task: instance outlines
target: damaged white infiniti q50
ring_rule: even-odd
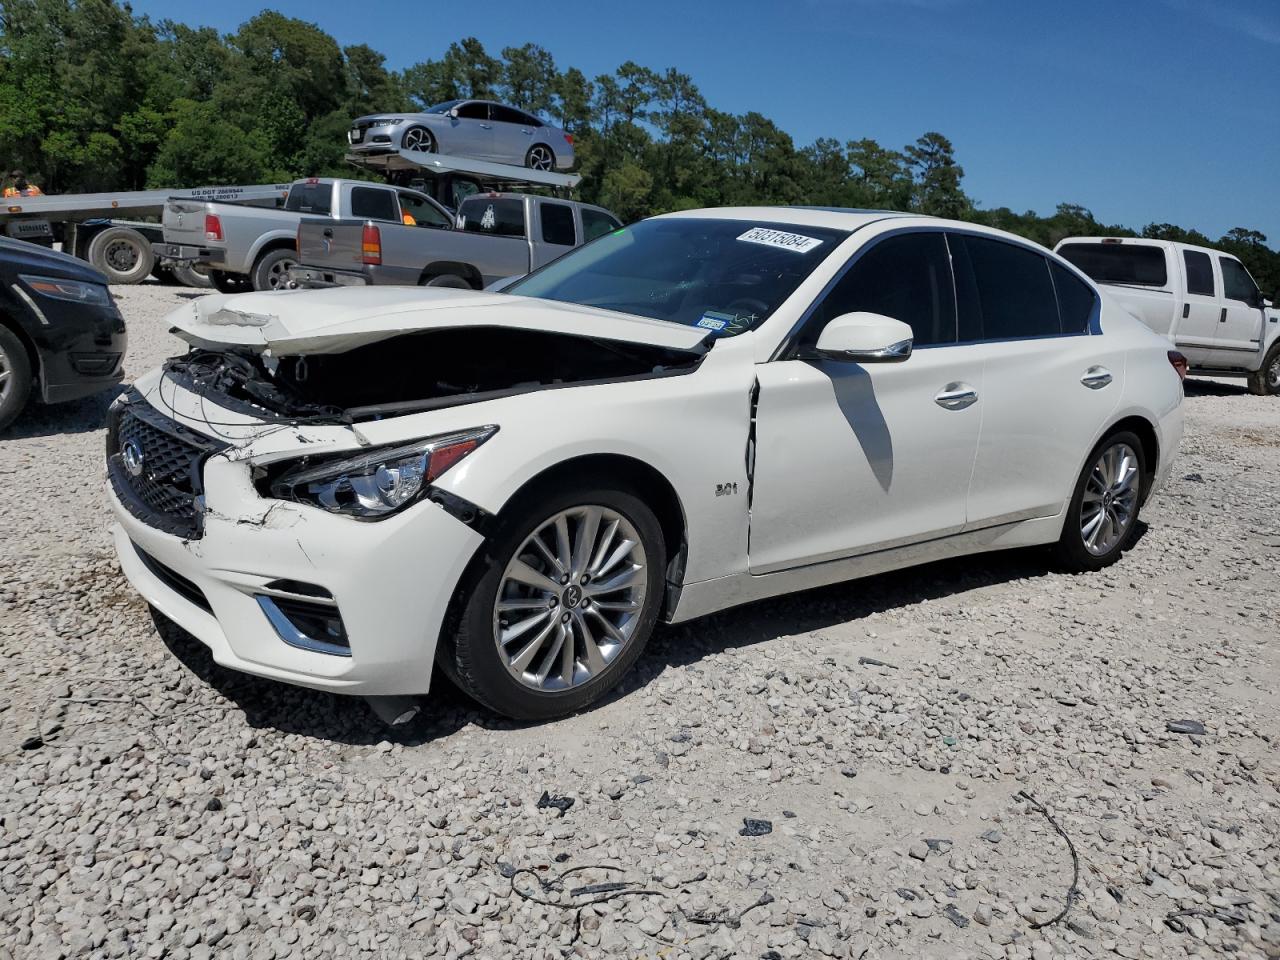
[[[138,380],[111,408],[107,455],[117,552],[126,575],[149,602],[200,640],[224,666],[321,689],[374,696],[427,693],[435,661],[476,699],[514,718],[546,718],[580,709],[613,686],[638,656],[657,620],[680,621],[751,600],[943,557],[1013,546],[1050,543],[1067,569],[1094,569],[1116,560],[1134,536],[1139,508],[1168,473],[1181,433],[1181,385],[1170,345],[1104,299],[1086,277],[1048,251],[1001,232],[962,223],[881,213],[783,208],[691,211],[642,221],[569,254],[499,293],[379,287],[205,297],[170,317],[191,350]]]

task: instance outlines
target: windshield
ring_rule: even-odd
[[[428,107],[422,112],[430,114],[446,114],[454,107],[463,101],[457,100],[452,100]]]
[[[718,336],[732,336],[752,330],[766,319],[848,234],[840,230],[738,220],[680,218],[646,220],[614,231],[558,259],[507,288],[507,293],[603,308],[706,329]]]

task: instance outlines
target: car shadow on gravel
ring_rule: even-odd
[[[121,387],[113,387],[99,393],[74,401],[50,405],[37,402],[32,402],[10,429],[0,435],[0,441],[14,439],[26,439],[92,432],[105,427],[108,408],[121,391]]]
[[[1045,549],[1029,548],[941,561],[752,603],[675,626],[658,626],[644,655],[620,684],[590,709],[622,699],[649,684],[669,668],[687,666],[713,654],[860,621],[873,614],[1014,581],[1040,579],[1053,572]],[[478,706],[436,670],[429,697],[420,699],[421,711],[411,722],[392,728],[378,719],[361,698],[317,691],[230,670],[215,663],[207,647],[157,611],[151,611],[157,632],[170,651],[194,676],[243,710],[248,726],[358,746],[388,741],[414,747],[444,738],[471,725],[495,732],[537,726],[510,721]],[[1135,533],[1135,544],[1146,533],[1147,525],[1139,520]]]
[[[1204,396],[1237,396],[1248,395],[1249,391],[1243,383],[1226,383],[1203,379],[1189,378],[1184,381],[1184,392],[1187,397]]]

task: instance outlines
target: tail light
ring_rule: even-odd
[[[1185,380],[1188,373],[1189,364],[1187,358],[1180,351],[1171,350],[1167,353],[1169,361],[1179,376],[1180,380]]]
[[[564,138],[569,145],[572,146],[574,145],[574,139],[572,134],[566,132],[564,135]]]
[[[206,214],[204,220],[204,231],[205,239],[211,241],[221,241],[224,239],[220,217],[215,214]]]
[[[366,223],[363,228],[362,235],[362,248],[361,263],[368,265],[381,265],[382,259],[381,241],[379,228],[371,223]]]

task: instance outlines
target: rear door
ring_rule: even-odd
[[[1101,306],[1094,290],[1074,273],[1034,249],[985,235],[948,233],[955,268],[961,339],[980,344],[984,360],[981,431],[968,499],[968,525],[973,529],[1058,514],[1066,503],[1085,457],[1122,393],[1125,354],[1104,334],[1090,334]]]
[[[1249,354],[1259,352],[1264,320],[1264,314],[1257,285],[1245,267],[1233,257],[1218,254],[1217,258],[1222,279],[1223,295],[1222,307],[1214,347],[1214,361],[1219,365],[1246,366]]]
[[[535,138],[536,131],[540,123],[522,112],[499,104],[493,104],[489,110],[493,127],[493,143],[494,153],[501,161],[516,164],[523,164],[527,153]]]
[[[1217,337],[1222,306],[1220,285],[1210,256],[1207,252],[1183,248],[1181,252],[1181,264],[1186,290],[1186,296],[1176,325],[1175,344],[1186,352],[1192,363],[1206,362]]]
[[[559,257],[579,243],[573,207],[566,203],[543,200],[536,201],[538,213],[537,233],[532,244],[532,270]]]

